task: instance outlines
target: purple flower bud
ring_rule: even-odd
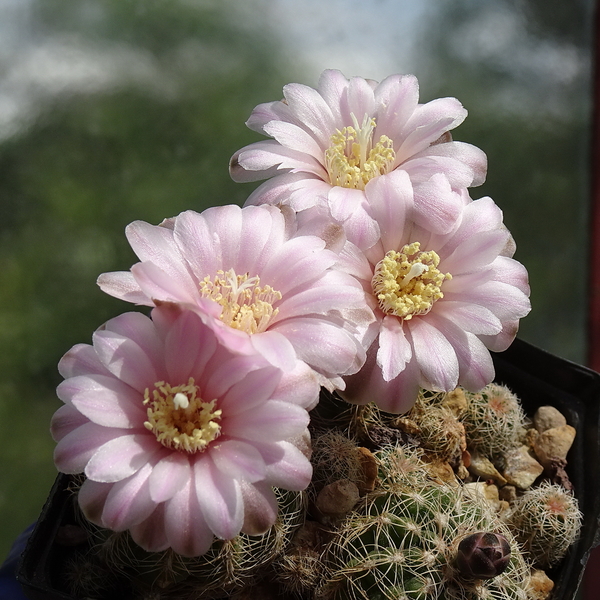
[[[502,573],[509,564],[511,551],[509,543],[503,535],[489,532],[478,532],[464,538],[459,545],[456,560],[456,565],[461,574],[465,577],[480,579],[490,579]]]

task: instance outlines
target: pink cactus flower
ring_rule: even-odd
[[[287,371],[299,360],[306,362],[320,377],[321,384],[331,389],[344,386],[341,376],[357,372],[366,359],[361,337],[374,319],[359,281],[335,267],[339,256],[326,245],[340,246],[334,239],[326,241],[314,235],[302,235],[293,211],[272,206],[249,206],[245,208],[230,205],[210,208],[201,213],[187,211],[157,226],[137,221],[127,227],[127,238],[140,260],[129,272],[106,273],[100,276],[98,283],[105,292],[128,301],[150,306],[168,302],[180,304],[198,312],[215,330],[220,340],[239,352],[260,352],[273,364]],[[316,226],[308,222],[300,228],[313,231]]]
[[[360,372],[346,379],[347,386],[342,395],[351,402],[364,403],[373,400],[384,410],[395,413],[405,412],[413,405],[420,387],[436,391],[449,391],[460,385],[470,390],[477,390],[493,380],[494,370],[489,350],[502,351],[508,347],[516,335],[519,320],[530,311],[528,276],[525,268],[512,258],[515,248],[512,238],[502,222],[502,212],[489,197],[476,200],[464,206],[453,230],[445,234],[436,233],[411,220],[414,205],[412,196],[398,197],[398,190],[406,189],[398,179],[408,179],[408,174],[398,171],[388,177],[375,179],[367,190],[368,200],[381,233],[379,241],[365,253],[355,250],[354,255],[347,252],[346,257],[354,273],[360,277],[371,300],[379,326],[377,338],[368,350],[366,364]]]
[[[442,98],[420,105],[417,79],[411,75],[393,75],[378,83],[358,77],[347,79],[338,70],[327,70],[322,73],[317,89],[294,83],[283,88],[284,100],[262,104],[256,107],[247,123],[248,127],[273,139],[253,143],[235,153],[230,162],[231,177],[240,183],[270,178],[252,193],[246,204],[272,204],[284,202],[300,212],[320,202],[329,203],[333,217],[344,224],[352,241],[364,241],[365,248],[374,243],[378,234],[365,205],[365,190],[378,178],[399,169],[408,172],[411,185],[423,188],[416,206],[416,219],[426,221],[439,232],[446,233],[451,229],[463,203],[470,200],[465,188],[479,185],[484,181],[487,167],[486,155],[473,145],[453,141],[449,132],[465,119],[467,112],[455,98]],[[455,194],[443,194],[444,203],[440,208],[440,197],[437,191],[440,186],[449,187]],[[431,212],[441,217],[432,221]]]
[[[300,362],[294,371],[286,373],[266,362],[260,355],[239,355],[221,344],[213,329],[204,324],[197,314],[173,305],[154,310],[151,319],[139,313],[126,313],[110,321],[93,335],[93,345],[77,344],[62,359],[58,368],[65,379],[56,390],[64,404],[53,416],[51,431],[57,443],[54,458],[58,469],[65,473],[85,473],[86,478],[77,498],[88,520],[116,531],[129,530],[134,540],[147,551],[160,551],[169,548],[184,556],[197,556],[207,552],[214,538],[231,539],[241,531],[251,534],[263,533],[276,520],[277,504],[272,485],[291,490],[304,490],[311,478],[307,409],[316,404],[319,387],[311,370]]]

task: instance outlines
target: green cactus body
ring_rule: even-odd
[[[412,471],[412,477],[403,485],[398,474],[382,484],[382,489],[365,500],[364,506],[349,517],[328,549],[330,554],[330,577],[319,592],[324,598],[339,600],[524,600],[528,569],[516,542],[506,526],[493,513],[484,499],[465,495],[459,486],[444,485],[428,482],[423,470],[419,474]],[[489,580],[470,579],[461,575],[455,564],[458,545],[463,538],[476,531],[489,531],[505,535],[513,550],[506,571]],[[421,477],[421,486],[415,487],[417,477]]]
[[[569,492],[559,485],[544,482],[536,488],[531,489],[524,493],[517,501],[507,519],[526,549],[530,554],[532,561],[541,567],[545,568],[553,565],[561,559],[578,537],[581,525],[582,517],[576,498]]]
[[[279,507],[279,515],[275,524],[262,536],[249,536],[242,533],[231,540],[216,540],[206,554],[195,558],[186,558],[170,550],[151,553],[144,551],[133,542],[127,532],[116,533],[87,524],[94,543],[91,552],[98,564],[111,574],[113,579],[121,581],[120,586],[133,589],[132,598],[150,598],[157,594],[162,598],[194,600],[220,598],[250,584],[262,575],[261,571],[283,552],[289,543],[295,530],[304,522],[306,507],[306,497],[305,493],[276,490]],[[74,590],[79,588],[75,581],[69,586]],[[88,594],[94,590],[84,590]],[[111,582],[105,582],[107,588]]]
[[[489,384],[478,393],[467,393],[468,404],[466,410],[461,416],[461,420],[465,428],[469,449],[477,451],[489,459],[493,459],[503,456],[510,449],[517,445],[519,437],[523,432],[526,421],[524,413],[519,400],[507,387],[496,384]]]

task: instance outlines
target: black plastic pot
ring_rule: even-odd
[[[597,542],[600,511],[600,477],[595,476],[600,464],[600,374],[568,361],[561,359],[520,340],[516,340],[507,351],[494,355],[497,382],[509,386],[521,399],[527,414],[533,414],[540,405],[552,405],[562,412],[578,433],[568,458],[568,472],[584,515],[583,526],[579,540],[574,544],[566,558],[549,574],[556,583],[551,600],[574,600],[590,550]],[[78,540],[70,535],[68,525],[75,524],[74,495],[68,488],[70,476],[59,475],[52,489],[23,555],[18,577],[27,596],[32,600],[76,600],[66,590],[61,578],[63,566]],[[127,591],[114,592],[109,600],[120,600],[128,597]]]

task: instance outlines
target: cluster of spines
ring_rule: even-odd
[[[399,461],[404,464],[409,478],[403,482],[400,474],[396,474],[376,492],[366,498],[361,509],[350,515],[332,542],[329,550],[330,562],[330,576],[319,592],[326,599],[353,600],[375,599],[380,600],[404,599],[411,600],[457,599],[524,600],[527,574],[527,567],[518,545],[508,529],[490,509],[485,500],[466,496],[459,485],[440,485],[429,481],[423,464],[417,469],[418,456],[403,456],[403,450],[398,448]],[[456,566],[456,556],[461,539],[476,531],[491,531],[505,535],[514,550],[505,572],[487,581],[471,579],[462,575]],[[388,451],[384,469],[394,462]]]

